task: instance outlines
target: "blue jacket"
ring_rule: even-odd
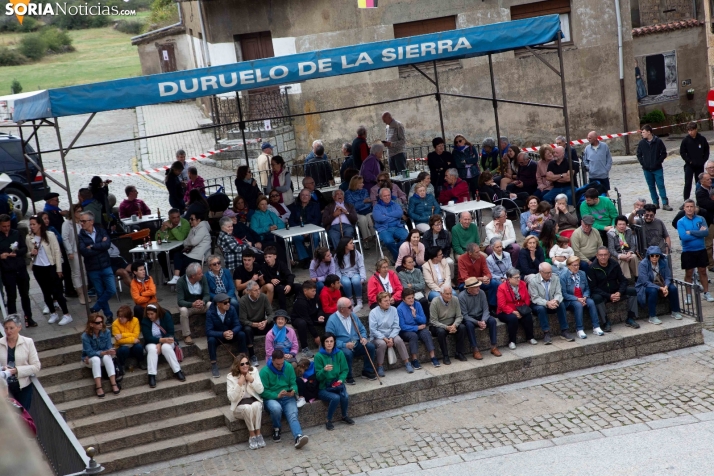
[[[471,178],[475,179],[480,173],[478,165],[478,154],[473,146],[467,147],[462,151],[460,151],[455,148],[452,150],[452,154],[455,166],[461,179],[467,179],[467,168],[471,168]]]
[[[90,357],[99,357],[99,353],[102,351],[106,351],[113,348],[111,333],[109,329],[105,329],[104,331],[101,331],[97,337],[87,334],[86,332],[82,334],[82,349],[81,358]]]
[[[695,251],[699,251],[705,249],[705,242],[704,238],[708,235],[708,226],[704,218],[698,215],[694,215],[691,220],[685,214],[677,223],[677,229],[682,246],[682,252]],[[700,227],[704,226],[704,230],[700,231]],[[688,230],[690,234],[686,234]]]
[[[660,258],[658,264],[659,272],[665,286],[669,286],[672,282],[672,278],[667,261],[660,248],[656,246],[650,246],[647,250],[645,258],[640,263],[638,269],[638,277],[635,286],[637,293],[638,303],[642,306],[646,306],[647,301],[646,296],[646,288],[660,289],[654,282],[654,273],[652,264],[649,258],[650,254],[659,254]]]
[[[106,230],[102,227],[94,226],[95,236],[96,243],[91,237],[83,228],[80,232],[78,238],[79,243],[78,250],[80,254],[84,257],[84,264],[87,272],[99,271],[107,268],[111,268],[111,261],[108,251],[111,246],[111,242]],[[91,249],[87,247],[91,245]]]
[[[369,193],[365,188],[357,190],[347,190],[345,193],[345,202],[353,205],[358,214],[365,215],[372,212],[372,204],[369,202],[365,203],[364,200],[369,197]]]
[[[250,228],[261,236],[261,240],[264,234],[265,235],[270,232],[269,227],[272,225],[276,225],[280,229],[284,229],[285,225],[281,219],[274,213],[267,210],[264,213],[260,210],[256,210],[251,219],[250,224]]]
[[[373,210],[373,217],[376,231],[380,232],[392,228],[398,228],[402,226],[403,208],[393,200],[388,204],[386,204],[379,198]]]
[[[402,331],[413,332],[418,332],[418,326],[427,324],[427,319],[420,303],[415,300],[414,305],[417,312],[416,318],[413,316],[409,306],[402,302],[397,309],[399,320],[399,326]]]
[[[159,319],[159,325],[164,331],[161,336],[161,338],[175,338],[174,324],[172,314],[167,310],[162,318]],[[140,325],[145,344],[159,344],[159,338],[152,335],[152,327],[153,323],[145,316],[141,321]]]
[[[599,142],[597,150],[593,150],[591,145],[586,146],[583,153],[583,164],[588,168],[590,179],[607,179],[612,166],[612,158],[611,153],[607,144],[603,142]]]
[[[572,274],[569,269],[565,268],[560,275],[561,284],[564,301],[576,301],[577,299],[574,293],[575,283],[573,279],[571,278]],[[587,276],[584,271],[580,270],[578,272],[580,279],[580,288],[584,297],[590,298],[590,293]]]
[[[350,333],[348,334],[341,321],[341,316],[340,318],[336,312],[329,316],[325,329],[325,332],[330,332],[335,335],[336,341],[336,347],[341,350],[345,348],[345,344],[349,342],[355,342],[359,341],[359,336],[355,328],[354,323],[356,322],[359,327],[359,331],[362,337],[369,340],[368,334],[360,319],[353,313],[352,315],[353,319]]]
[[[311,199],[304,211],[303,223],[306,225],[309,224],[320,226],[321,222],[320,204],[312,200]],[[299,199],[288,207],[291,213],[288,222],[290,226],[297,227],[301,226],[300,218],[303,211],[303,206]]]
[[[237,299],[235,289],[235,285],[229,270],[223,268],[222,281],[226,290],[227,295],[232,298]],[[216,280],[212,272],[206,272],[205,274],[207,281],[209,289],[209,294],[212,301],[216,294]]]
[[[430,217],[434,214],[441,214],[441,210],[439,205],[434,196],[430,194],[426,194],[424,198],[422,198],[416,193],[409,198],[408,216],[417,224],[424,223],[428,223]],[[432,211],[432,206],[433,208],[433,214]]]
[[[223,338],[223,332],[231,330],[235,336],[242,331],[242,326],[239,320],[238,313],[234,307],[230,306],[226,314],[224,321],[221,321],[216,306],[212,305],[206,312],[205,331],[207,337]]]

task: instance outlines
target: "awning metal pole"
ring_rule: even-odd
[[[436,91],[435,98],[438,104],[439,115],[442,139],[447,140],[445,136],[444,123],[442,109],[442,100],[439,81],[436,61],[433,62],[435,80],[434,82],[436,87]]]
[[[499,152],[499,164],[501,159],[500,142],[500,131],[498,115],[498,102],[496,98],[495,80],[494,76],[492,59],[492,55],[490,53],[488,56],[490,77],[492,93],[492,103],[494,112],[496,132],[496,148]]]
[[[28,181],[29,194],[28,198],[32,205],[33,215],[36,215],[37,213],[35,202],[33,196],[33,192],[32,187],[34,182],[30,172],[27,158],[26,145],[22,128],[19,128],[20,140],[21,138],[22,152],[24,161],[27,183]],[[25,217],[18,217],[18,221],[23,218]],[[30,137],[28,141],[32,138]]]
[[[572,156],[571,153],[569,121],[567,105],[567,98],[565,81],[563,55],[562,52],[561,36],[558,32],[557,39],[557,47],[560,71],[560,77],[562,94],[563,108],[563,114],[565,127],[566,141],[566,155],[569,164],[570,182],[572,197],[572,203],[575,207],[575,191]]]
[[[240,96],[238,92],[236,92],[236,98],[237,106],[239,114],[239,126],[241,133],[246,163],[247,166],[250,167],[249,158],[245,134],[245,123],[243,117],[242,107],[240,99]]]

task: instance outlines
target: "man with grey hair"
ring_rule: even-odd
[[[112,322],[113,315],[109,306],[109,301],[115,293],[115,276],[111,264],[111,259],[109,253],[111,242],[106,230],[101,227],[96,227],[94,223],[95,215],[90,212],[81,212],[80,217],[81,230],[78,236],[78,251],[82,255],[87,276],[97,292],[97,301],[89,311],[95,313],[101,310],[106,318],[108,324]],[[65,324],[72,321],[71,317]]]
[[[382,115],[382,120],[386,125],[386,140],[382,142],[389,150],[389,166],[392,173],[397,175],[407,168],[405,149],[406,141],[405,129],[402,123],[393,118],[390,112],[384,112]]]
[[[557,275],[553,280],[552,265],[544,262],[539,265],[539,273],[526,276],[526,281],[531,299],[531,307],[538,318],[541,328],[544,333],[544,344],[548,345],[552,343],[552,338],[551,334],[548,314],[556,314],[558,319],[561,338],[567,341],[574,341],[574,338],[569,331],[566,315],[566,311],[560,279]]]
[[[507,136],[500,136],[499,141],[499,152],[501,156],[505,155],[510,147],[511,147],[511,145]]]
[[[453,298],[453,290],[450,284],[444,284],[441,288],[440,296],[432,300],[430,304],[429,314],[430,318],[429,323],[429,328],[432,336],[437,338],[441,349],[444,365],[451,365],[447,343],[447,336],[455,334],[456,340],[456,350],[455,357],[462,362],[467,360],[464,355],[464,351],[466,336],[466,328],[463,322],[463,317],[458,299],[454,303]]]
[[[178,149],[175,155],[176,161],[181,162],[184,167],[179,177],[184,184],[188,182],[188,168],[186,165],[186,152],[182,149]]]
[[[393,256],[395,263],[399,254],[399,245],[406,239],[408,232],[402,220],[403,214],[403,210],[400,205],[392,200],[392,191],[387,188],[382,188],[379,192],[380,199],[374,207],[372,214],[376,231],[382,244],[386,246]]]
[[[445,173],[445,183],[439,195],[439,203],[446,206],[450,201],[457,203],[465,202],[470,200],[470,195],[468,183],[460,178],[456,168],[448,168]]]
[[[544,194],[543,200],[553,203],[556,196],[562,193],[568,196],[568,202],[572,205],[571,179],[574,175],[575,171],[570,169],[569,161],[565,160],[565,148],[558,146],[553,150],[554,160],[550,161],[547,166],[546,179],[554,186],[551,190]]]
[[[583,165],[588,168],[590,180],[597,180],[608,190],[610,190],[610,184],[609,175],[612,165],[612,156],[609,148],[607,144],[599,141],[596,131],[590,131],[587,137],[589,143],[585,148],[583,152]]]
[[[208,308],[211,304],[209,287],[200,263],[190,263],[186,269],[186,274],[179,279],[176,285],[177,297],[177,303],[179,307],[180,321],[184,342],[188,345],[192,344],[191,332],[189,318],[194,315],[201,314],[205,314]]]
[[[645,213],[644,207],[647,203],[645,198],[639,197],[634,203],[632,212],[628,216],[628,223],[631,225],[641,225],[643,219],[644,211]]]
[[[493,173],[498,170],[501,160],[500,154],[494,138],[490,137],[486,137],[482,142],[481,147],[482,148],[481,155],[481,171],[489,171]]]
[[[358,317],[352,313],[353,307],[351,299],[343,297],[337,300],[337,309],[328,319],[325,329],[325,333],[332,333],[335,337],[335,348],[340,350],[344,353],[349,369],[345,383],[355,385],[352,369],[354,357],[370,355],[364,359],[362,376],[369,380],[376,380],[375,370],[372,364],[376,358],[376,348],[370,340],[366,329]]]
[[[576,175],[579,170],[579,162],[577,154],[575,148],[571,146],[570,149],[570,153],[573,163],[573,168]],[[567,152],[567,145],[568,143],[566,139],[562,134],[556,137],[555,142],[557,146],[562,146]]]
[[[515,193],[517,194],[523,192],[533,195],[536,191],[538,187],[537,176],[537,163],[531,159],[531,157],[528,152],[520,152],[517,157],[518,171],[516,175],[516,180],[507,185],[506,190],[510,193]]]
[[[361,164],[360,173],[364,180],[364,189],[369,190],[377,184],[377,177],[382,172],[383,166],[381,161],[383,156],[384,149],[384,145],[380,143],[374,143],[370,149],[370,155],[367,156]]]
[[[266,335],[272,328],[274,320],[274,313],[271,303],[266,294],[261,293],[260,285],[255,281],[251,280],[246,283],[246,291],[240,300],[240,305],[241,311],[239,318],[245,333],[249,356],[252,366],[257,367],[259,363],[254,351],[254,337],[257,335]]]

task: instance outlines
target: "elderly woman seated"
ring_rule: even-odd
[[[516,235],[512,222],[508,220],[505,207],[499,205],[494,207],[492,213],[493,220],[486,225],[486,234],[487,242],[491,242],[492,239],[496,238],[500,239],[503,247],[511,256],[511,262],[517,262],[521,248],[516,242]],[[492,253],[492,249],[490,245],[486,248],[485,252],[488,256]]]
[[[238,314],[239,310],[239,303],[237,298],[235,284],[231,273],[228,269],[224,269],[221,265],[221,258],[217,255],[210,255],[207,260],[208,270],[205,274],[209,290],[210,299],[213,300],[217,294],[223,293],[229,296],[232,305]]]
[[[639,263],[638,278],[636,284],[637,297],[639,305],[648,307],[649,323],[657,325],[663,323],[656,315],[657,302],[660,295],[668,299],[672,313],[672,317],[677,320],[682,319],[678,294],[676,286],[672,282],[672,276],[667,263],[667,259],[663,254],[660,248],[656,246],[651,246],[647,249],[646,258]]]
[[[414,222],[416,228],[421,232],[426,232],[430,228],[428,223],[431,216],[441,214],[441,208],[433,194],[428,194],[425,186],[421,184],[416,185],[414,194],[410,194],[409,201],[408,214],[410,219]]]
[[[399,320],[400,331],[399,336],[408,344],[412,359],[411,364],[413,368],[418,370],[422,368],[418,358],[418,343],[420,339],[423,342],[430,356],[432,362],[437,368],[439,363],[435,356],[433,340],[428,328],[428,319],[421,303],[415,299],[415,291],[410,288],[405,288],[403,292],[403,300],[397,309]]]
[[[551,212],[551,217],[556,223],[561,234],[569,237],[575,229],[579,226],[579,222],[576,213],[568,210],[568,197],[564,194],[558,194],[555,199],[555,205]]]
[[[612,257],[618,260],[618,262],[626,279],[637,279],[639,260],[635,252],[636,246],[632,230],[627,226],[627,217],[620,215],[615,218],[614,225],[607,233],[608,241],[608,249]]]
[[[383,258],[377,261],[376,266],[376,271],[369,279],[367,284],[368,292],[368,302],[371,310],[378,305],[377,298],[378,294],[383,291],[389,293],[390,297],[390,304],[397,306],[401,301],[401,295],[403,288],[398,276],[393,270],[389,269],[389,264],[388,260]]]
[[[428,172],[422,171],[417,176],[416,182],[414,182],[410,188],[409,197],[415,194],[417,186],[422,185],[426,188],[426,193],[436,197],[434,185],[431,182],[431,176]]]
[[[510,254],[504,253],[504,249],[500,238],[495,237],[490,240],[489,245],[491,252],[487,258],[486,263],[491,274],[492,281],[493,281],[499,284],[507,281],[506,272],[513,266]]]
[[[577,336],[582,339],[586,339],[586,335],[583,329],[583,308],[587,306],[593,327],[593,334],[601,336],[605,334],[599,326],[599,321],[597,309],[593,300],[590,296],[590,292],[586,273],[580,269],[580,258],[576,256],[571,256],[566,261],[567,269],[563,270],[560,275],[561,286],[566,309],[572,309],[576,323]]]
[[[413,373],[414,369],[409,361],[409,356],[403,341],[400,335],[399,319],[397,311],[390,303],[390,293],[386,292],[380,292],[377,296],[378,305],[370,311],[369,318],[369,328],[370,334],[376,349],[377,369],[377,373],[380,377],[384,377],[384,359],[387,348],[395,348],[404,363],[407,373]]]
[[[226,268],[231,272],[235,270],[238,266],[242,265],[242,253],[251,243],[245,239],[240,239],[234,236],[234,222],[232,217],[222,217],[219,222],[220,230],[217,243],[222,252],[224,259]]]
[[[508,326],[509,348],[513,351],[516,347],[516,337],[519,324],[523,327],[526,335],[526,339],[533,345],[537,344],[533,332],[533,322],[532,313],[530,309],[530,298],[525,281],[521,281],[521,274],[517,268],[510,268],[506,273],[507,281],[502,283],[499,287],[497,293],[498,298],[497,311],[497,318]]]
[[[396,184],[392,183],[389,173],[384,172],[377,175],[377,184],[372,187],[369,191],[373,207],[380,197],[379,192],[382,188],[388,188],[392,193],[393,200],[395,201],[404,208],[408,205],[408,198],[402,189]]]
[[[119,395],[120,389],[116,381],[114,364],[112,359],[116,352],[112,345],[111,331],[107,329],[104,315],[97,313],[93,313],[89,315],[87,324],[84,333],[82,333],[82,349],[81,358],[84,366],[92,369],[92,375],[94,379],[96,395],[100,398],[104,398],[105,394],[102,388],[102,381],[101,366],[104,365],[111,384],[113,395]]]

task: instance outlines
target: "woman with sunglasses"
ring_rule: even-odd
[[[98,398],[104,398],[105,394],[102,388],[101,370],[101,366],[104,365],[111,384],[112,391],[114,395],[119,395],[120,389],[116,381],[115,374],[115,367],[113,362],[113,358],[116,354],[116,350],[112,347],[112,339],[110,330],[106,326],[104,316],[98,313],[92,313],[89,316],[85,330],[81,337],[82,339],[82,349],[81,358],[84,366],[92,369],[92,373],[95,384],[95,391]]]
[[[144,340],[147,353],[148,379],[150,388],[155,388],[158,362],[158,356],[163,355],[175,376],[179,381],[184,382],[185,377],[182,371],[174,350],[175,346],[178,345],[174,333],[174,323],[171,315],[168,311],[164,311],[159,304],[149,304],[145,310],[145,315],[141,322],[141,329]]]
[[[463,135],[459,134],[454,137],[454,147],[452,153],[454,162],[459,174],[459,178],[466,181],[469,186],[469,197],[472,199],[478,188],[478,177],[480,173],[478,162],[478,151]]]
[[[263,407],[261,395],[264,388],[257,368],[250,365],[249,358],[242,352],[235,358],[230,372],[227,376],[227,390],[228,398],[231,403],[231,410],[236,417],[244,420],[249,431],[249,448],[254,450],[266,446],[260,430]]]
[[[668,299],[672,313],[672,317],[676,320],[681,320],[679,297],[676,286],[672,282],[672,276],[667,263],[667,259],[658,246],[651,246],[647,248],[646,257],[639,263],[638,276],[635,286],[639,305],[648,307],[649,316],[649,323],[657,325],[663,323],[656,315],[657,304],[660,295]]]
[[[39,216],[32,216],[29,221],[30,232],[26,237],[26,243],[31,256],[33,274],[42,291],[44,301],[51,313],[48,323],[53,324],[59,320],[54,303],[57,302],[63,313],[63,318],[58,322],[61,326],[68,324],[73,320],[69,312],[62,288],[62,258],[59,243],[54,233],[48,231],[44,222]]]
[[[80,214],[83,210],[81,204],[76,204],[72,206],[73,215],[73,219],[65,220],[61,228],[61,232],[70,267],[72,282],[79,297],[79,303],[85,306],[85,297],[86,289],[84,289],[81,276],[82,270],[79,263],[80,257],[77,246],[72,227],[76,227],[76,232],[78,236],[82,228],[79,222],[80,218]]]
[[[284,223],[288,223],[291,213],[287,206],[286,206],[280,202],[281,197],[281,193],[276,190],[272,190],[269,195],[269,201],[268,210],[272,212],[278,216]]]

